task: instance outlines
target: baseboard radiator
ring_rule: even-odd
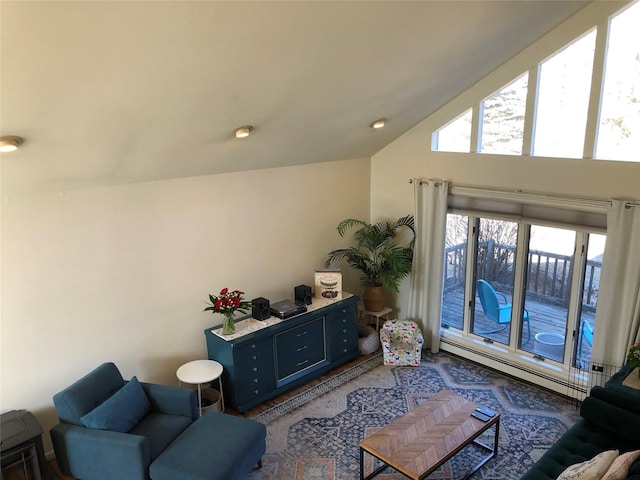
[[[570,368],[567,377],[563,379],[556,376],[547,375],[539,370],[530,368],[515,361],[510,361],[502,357],[498,357],[486,352],[475,349],[463,344],[445,339],[441,339],[442,350],[447,350],[446,345],[450,345],[457,350],[463,350],[491,361],[501,366],[509,368],[504,370],[516,370],[527,374],[527,376],[541,379],[547,384],[553,384],[556,388],[551,389],[566,396],[569,403],[577,408],[593,386],[598,385],[603,385],[622,367],[613,365],[594,363]],[[518,376],[508,371],[503,371],[498,367],[494,369],[511,376]],[[581,365],[573,358],[570,365]]]

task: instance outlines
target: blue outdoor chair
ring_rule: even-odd
[[[505,295],[495,291],[491,285],[486,281],[481,279],[477,281],[476,288],[482,307],[484,314],[498,325],[496,329],[485,331],[477,331],[476,333],[482,334],[495,333],[504,330],[510,324],[511,320],[512,304],[508,303]],[[527,327],[527,340],[523,343],[528,343],[530,339],[530,327],[528,310],[524,309],[524,313],[523,318]],[[498,294],[502,297],[504,303],[499,303]]]
[[[586,369],[585,365],[583,365],[584,359],[582,358],[583,354],[582,349],[583,341],[586,341],[591,347],[593,344],[593,338],[594,330],[587,320],[582,319],[581,323],[579,340],[578,343],[578,348],[577,357],[579,364],[580,368]]]

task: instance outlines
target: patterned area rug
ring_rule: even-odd
[[[383,366],[381,355],[373,357],[252,418],[267,425],[267,452],[263,458],[263,467],[250,475],[249,480],[353,480],[359,478],[359,441],[441,390],[446,389],[502,413],[498,454],[475,474],[474,478],[503,480],[518,479],[578,418],[578,412],[562,397],[444,353],[432,355],[424,354],[420,367],[399,367]],[[485,453],[469,445],[428,478],[450,480],[463,478]],[[398,480],[407,478],[389,468],[375,478],[382,480]],[[493,428],[480,439],[489,445],[493,443]],[[372,457],[366,455],[365,470],[371,472],[373,465]]]

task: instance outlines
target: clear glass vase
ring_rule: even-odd
[[[234,317],[232,313],[227,313],[229,314],[224,314],[224,318],[222,324],[222,334],[225,335],[230,335],[235,333],[235,326]]]

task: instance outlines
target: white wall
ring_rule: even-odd
[[[115,361],[126,379],[136,374],[140,380],[177,385],[175,371],[184,361],[207,357],[203,329],[220,323],[220,316],[202,312],[208,293],[216,293],[224,286],[245,291],[247,300],[261,295],[274,301],[292,297],[295,284],[313,285],[313,270],[322,266],[328,251],[347,244],[334,230],[340,220],[349,217],[369,219],[370,162],[364,159],[138,184],[70,191],[57,194],[32,194],[17,198],[2,198],[1,410],[27,409],[33,412],[45,428],[46,450],[50,448],[48,430],[57,422],[51,396],[104,361]],[[345,290],[359,291],[353,276],[345,275]]]

